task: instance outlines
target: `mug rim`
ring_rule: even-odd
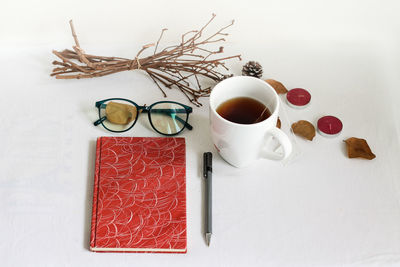
[[[211,92],[209,102],[209,107],[211,111],[216,116],[223,121],[229,124],[242,127],[254,127],[267,122],[274,114],[278,112],[280,105],[279,97],[274,88],[266,82],[265,81],[258,78],[247,76],[235,76],[226,79],[222,81],[215,86]],[[233,80],[234,79],[245,79],[264,85],[272,91],[275,97],[276,106],[270,117],[262,121],[256,123],[248,124],[243,124],[230,121],[224,118],[217,112],[215,107],[214,109],[211,105],[212,97],[215,90],[221,84],[229,80]],[[244,97],[248,97],[250,96],[246,96]]]

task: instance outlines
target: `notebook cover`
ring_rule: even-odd
[[[98,252],[148,252],[185,253],[187,248],[186,197],[186,164],[185,139],[168,137],[155,138],[137,137],[101,137],[97,139],[93,200],[90,250]]]

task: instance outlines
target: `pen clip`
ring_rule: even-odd
[[[203,155],[203,176],[207,179],[208,171],[212,172],[212,153],[210,152],[205,152]]]

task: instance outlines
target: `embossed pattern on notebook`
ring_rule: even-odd
[[[185,140],[181,138],[136,138],[114,137],[102,137],[101,142],[101,148],[98,152],[99,161],[98,178],[97,207],[93,209],[97,218],[92,227],[92,246],[99,248],[108,248],[117,250],[121,248],[144,249],[144,251],[161,250],[168,252],[168,250],[186,249],[186,195],[185,172]]]

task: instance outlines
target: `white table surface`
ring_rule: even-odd
[[[0,266],[361,266],[400,266],[400,119],[400,71],[398,1],[256,1],[252,2],[214,1],[191,2],[177,1],[139,2],[111,1],[71,1],[5,1],[0,12],[0,63],[1,83],[0,112]],[[200,26],[209,18],[212,12],[219,14],[211,29],[216,29],[235,17],[236,23],[225,46],[227,54],[243,54],[243,62],[231,61],[229,65],[235,74],[240,74],[241,66],[249,60],[258,60],[264,66],[264,78],[280,79],[288,88],[305,87],[313,94],[311,106],[301,111],[284,106],[290,122],[305,119],[315,123],[320,116],[331,114],[340,118],[345,125],[340,137],[330,139],[317,135],[312,142],[296,138],[299,154],[287,164],[259,161],[247,168],[237,169],[224,162],[216,153],[210,140],[207,98],[201,100],[204,106],[196,109],[189,119],[195,130],[182,133],[187,143],[187,193],[188,251],[185,255],[153,254],[91,253],[88,248],[92,199],[95,141],[98,136],[113,136],[102,128],[91,125],[96,116],[95,101],[111,97],[126,97],[142,105],[164,99],[152,80],[140,72],[126,72],[100,78],[84,80],[59,80],[49,77],[54,59],[51,50],[69,48],[73,45],[67,22],[72,17],[82,46],[90,54],[134,57],[141,45],[157,40],[160,28],[169,27],[164,44],[173,44],[182,33]],[[211,247],[206,247],[202,232],[202,181],[200,177],[202,153],[209,150],[214,152],[214,230]],[[366,139],[377,157],[371,161],[347,158],[342,140],[353,136]],[[135,127],[125,136],[158,136],[150,127],[146,116],[142,116]],[[167,99],[188,103],[177,90],[170,90]]]

